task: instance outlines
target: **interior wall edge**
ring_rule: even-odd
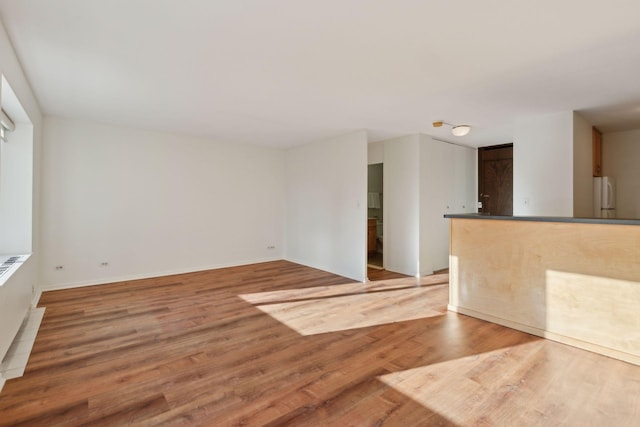
[[[366,274],[365,276],[365,280],[361,280],[361,278],[357,277],[350,277],[350,275],[341,274],[341,273],[330,270],[328,267],[324,266],[311,265],[311,264],[304,261],[299,260],[295,258],[286,257],[282,259],[289,262],[290,262],[307,267],[313,268],[317,270],[343,277],[346,279],[354,281],[361,283],[366,283]]]

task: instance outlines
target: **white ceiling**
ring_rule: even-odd
[[[511,142],[513,121],[521,117],[576,109],[604,132],[640,128],[640,1],[634,0],[483,0],[317,0],[0,0],[0,14],[45,114],[150,129],[209,136],[223,140],[283,147],[315,141],[359,129],[367,129],[371,140],[420,132],[471,145],[486,145]],[[474,126],[470,135],[455,139],[446,128],[434,129],[430,124],[437,120]]]

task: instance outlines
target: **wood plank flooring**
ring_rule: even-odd
[[[446,311],[448,289],[446,273],[425,278],[389,278],[361,285],[328,273],[282,261],[218,270],[44,293],[40,305],[48,307],[24,377],[8,381],[0,395],[0,425],[41,426],[203,425],[208,426],[316,426],[417,426],[450,425],[467,426],[592,425],[633,426],[640,420],[640,368],[483,321]]]
[[[411,277],[398,273],[392,272],[387,270],[368,267],[368,271],[367,276],[370,281],[376,281],[390,279],[402,278],[406,278]]]

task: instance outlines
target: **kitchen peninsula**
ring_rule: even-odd
[[[453,214],[444,216],[450,219],[450,287],[449,310],[502,325],[640,365],[640,220],[572,218],[562,217],[505,217],[476,214]]]

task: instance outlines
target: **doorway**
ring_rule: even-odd
[[[478,186],[479,198],[478,211],[487,215],[508,216],[513,215],[513,143],[493,146],[478,148]]]
[[[384,265],[383,260],[383,245],[384,241],[383,232],[383,205],[384,201],[383,192],[383,163],[377,163],[368,165],[368,186],[367,203],[368,221],[367,244],[367,262],[368,266],[373,268],[382,269]]]

